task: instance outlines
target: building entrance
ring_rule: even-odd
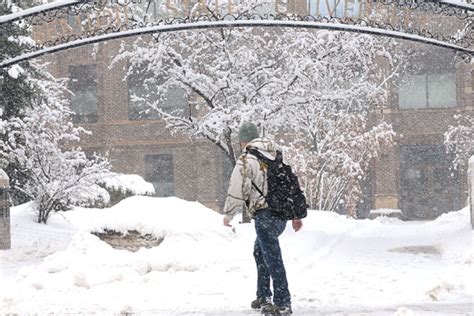
[[[446,212],[450,211],[459,210],[463,206],[461,202],[461,185],[458,177],[453,174],[455,171],[451,170],[449,161],[442,146],[422,145],[401,146],[401,180],[400,178],[401,208],[404,216],[409,219],[427,219],[436,217]]]

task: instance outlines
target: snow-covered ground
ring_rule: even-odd
[[[89,209],[77,208],[73,211],[54,215],[47,225],[34,223],[35,215],[28,204],[12,208],[12,249],[0,251],[1,266],[0,313],[37,314],[74,314],[199,315],[226,315],[259,314],[248,307],[255,294],[256,270],[252,255],[255,234],[252,224],[235,224],[235,232],[223,226],[221,216],[198,203],[171,198],[131,197],[108,209]],[[373,220],[354,220],[332,213],[310,211],[303,230],[297,233],[293,232],[290,224],[280,239],[287,270],[295,315],[471,315],[474,289],[472,267],[474,256],[468,208],[447,214],[431,222],[405,222],[383,217]],[[120,231],[134,230],[164,238],[160,246],[135,252],[114,249],[89,232],[105,229]]]

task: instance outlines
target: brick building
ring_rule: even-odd
[[[427,51],[416,62],[417,66],[410,67],[402,76],[404,83],[390,90],[389,109],[384,109],[383,113],[373,113],[376,119],[382,117],[392,124],[398,135],[397,146],[381,155],[380,159],[374,162],[371,181],[372,208],[391,208],[402,209],[405,218],[433,218],[446,211],[459,209],[466,205],[467,191],[465,174],[452,170],[450,157],[447,157],[444,145],[444,134],[450,125],[454,125],[453,116],[457,114],[462,115],[474,115],[474,75],[472,65],[461,62],[453,63],[454,57],[452,52],[426,47],[418,46],[417,49]]]
[[[151,116],[145,119],[138,117],[129,96],[138,83],[125,79],[121,65],[109,68],[111,58],[119,49],[119,42],[109,42],[93,47],[86,47],[55,54],[51,70],[60,77],[70,77],[70,88],[75,94],[71,101],[71,107],[77,114],[75,119],[94,134],[83,140],[83,147],[88,151],[109,152],[115,172],[141,174],[148,181],[154,183],[158,196],[174,195],[187,200],[196,200],[219,211],[224,201],[227,182],[231,167],[226,157],[210,142],[203,140],[193,140],[170,134],[162,121]],[[374,164],[366,187],[366,197],[358,212],[360,217],[368,216],[370,210],[382,208],[401,209],[406,219],[432,218],[445,211],[459,209],[465,205],[467,186],[464,175],[452,176],[449,159],[446,155],[443,143],[443,134],[453,122],[453,114],[474,113],[473,100],[474,83],[472,66],[464,63],[453,63],[453,53],[428,48],[429,53],[417,63],[417,67],[409,67],[410,71],[402,75],[405,83],[393,87],[390,92],[389,107],[380,112],[373,113],[372,119],[377,121],[383,118],[393,125],[398,135],[397,146],[384,152]],[[188,101],[176,98],[175,107]]]
[[[135,90],[139,90],[142,83],[139,78],[124,80],[124,72],[120,64],[110,69],[111,58],[120,50],[120,41],[111,41],[54,54],[47,58],[52,61],[51,70],[57,76],[70,78],[70,90],[75,94],[71,99],[71,107],[76,113],[75,120],[94,133],[91,137],[84,138],[82,147],[89,151],[108,152],[116,172],[139,174],[155,185],[158,197],[174,195],[189,200],[197,200],[217,210],[222,207],[231,167],[225,155],[218,150],[216,146],[205,140],[192,140],[175,135],[171,135],[162,122],[151,114],[144,118],[137,114],[141,109],[129,99]],[[454,175],[443,145],[443,134],[453,122],[453,114],[474,113],[474,92],[473,65],[455,61],[452,52],[421,45],[405,44],[409,47],[424,52],[402,76],[401,81],[390,89],[388,107],[381,112],[373,112],[371,119],[375,122],[383,119],[392,124],[399,137],[395,147],[384,152],[372,165],[369,178],[365,186],[365,198],[358,210],[359,217],[367,217],[372,209],[401,209],[406,219],[432,218],[444,211],[456,210],[465,205],[467,187],[465,175]],[[366,2],[345,1],[344,3],[315,1],[294,0],[288,2],[287,10],[303,15],[307,13],[320,14],[345,15],[349,11],[356,15],[363,13],[361,5]],[[188,100],[184,100],[177,90],[168,96],[173,108],[186,107]]]
[[[122,66],[117,66],[109,69],[110,58],[116,54],[120,46],[120,42],[108,42],[95,47],[89,46],[51,55],[48,59],[52,62],[49,69],[57,76],[69,78],[69,87],[75,94],[71,99],[71,108],[76,112],[75,121],[94,133],[89,137],[85,137],[81,145],[86,152],[108,152],[115,172],[138,174],[155,185],[157,196],[176,196],[189,200],[196,200],[216,210],[222,205],[225,190],[224,179],[229,163],[222,153],[218,152],[215,145],[203,140],[194,140],[170,134],[163,122],[150,116],[143,119],[137,118],[136,111],[129,99],[129,90],[134,89],[134,83],[123,79]]]

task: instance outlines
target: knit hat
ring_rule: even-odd
[[[252,123],[246,122],[241,125],[241,126],[239,130],[239,141],[242,142],[249,142],[259,137],[259,134],[257,126]]]

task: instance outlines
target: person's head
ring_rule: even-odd
[[[245,147],[247,143],[259,137],[258,127],[254,124],[249,122],[244,122],[241,126],[239,130],[239,140],[241,148]]]

